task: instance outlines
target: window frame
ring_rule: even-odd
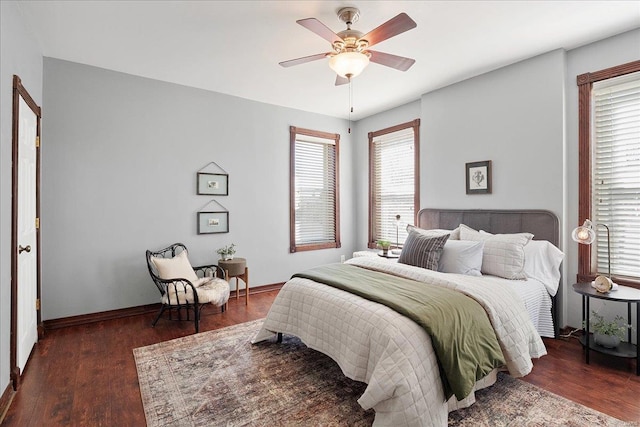
[[[373,140],[377,137],[409,128],[413,128],[414,138],[414,216],[413,221],[415,225],[419,210],[420,202],[420,119],[414,119],[414,120],[376,131],[368,133],[369,149],[369,204],[368,208],[369,212],[368,217],[368,248],[377,248],[377,236],[375,235],[374,206],[375,191],[374,168],[375,161],[374,156],[374,145]]]
[[[342,247],[341,246],[340,235],[340,206],[339,183],[339,155],[340,151],[339,147],[340,135],[337,134],[290,126],[290,253]],[[295,237],[295,203],[296,193],[295,189],[296,143],[297,135],[303,135],[325,139],[334,141],[335,153],[335,170],[334,210],[335,230],[333,242],[305,244],[297,244]]]
[[[578,96],[578,148],[579,152],[578,165],[578,187],[579,191],[578,198],[578,223],[582,224],[586,218],[592,218],[592,169],[591,118],[592,103],[591,99],[593,83],[604,80],[640,71],[640,61],[633,61],[628,63],[591,73],[585,73],[577,76]],[[592,264],[591,250],[593,245],[578,245],[578,265],[577,282],[589,282],[595,279],[597,266]],[[640,288],[640,277],[618,277],[614,278],[616,283],[633,287]]]

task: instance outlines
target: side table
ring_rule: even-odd
[[[242,258],[235,258],[230,260],[219,260],[218,264],[225,272],[225,278],[228,282],[234,276],[236,280],[236,301],[239,297],[239,279],[243,280],[245,285],[245,305],[248,305],[249,295],[248,273],[248,269],[246,265],[246,259]]]
[[[638,351],[639,346],[631,343],[631,329],[628,330],[627,342],[621,342],[617,348],[607,348],[596,344],[589,331],[590,303],[591,298],[628,303],[627,304],[628,324],[631,324],[631,307],[635,302],[636,308],[636,342],[640,345],[640,289],[619,285],[617,290],[606,293],[597,292],[589,283],[577,283],[573,285],[573,290],[582,295],[582,317],[585,328],[585,333],[580,339],[581,344],[584,346],[586,354],[586,363],[589,364],[589,354],[591,350],[610,355],[620,357],[636,359],[636,375],[640,376],[640,351]]]

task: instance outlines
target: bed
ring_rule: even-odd
[[[507,369],[512,376],[519,377],[528,374],[533,366],[532,359],[546,355],[546,349],[521,296],[510,287],[507,280],[434,271],[410,265],[389,262],[379,257],[360,257],[347,261],[346,270],[366,270],[369,275],[395,276],[425,288],[453,290],[471,299],[482,307],[493,329],[504,360],[503,367],[482,371],[482,378],[476,378],[469,393],[462,396],[451,395],[445,386],[448,373],[444,373],[436,355],[442,356],[441,341],[437,336],[432,337],[417,322],[387,306],[336,287],[321,283],[306,276],[295,277],[286,283],[275,300],[263,325],[253,341],[257,342],[268,339],[279,333],[296,335],[309,347],[325,353],[336,361],[346,376],[369,385],[357,402],[365,409],[373,408],[376,413],[374,425],[403,426],[446,426],[449,411],[471,405],[475,400],[474,390],[494,384],[498,368]],[[464,223],[479,233],[507,234],[526,232],[533,233],[535,238],[558,246],[558,218],[548,211],[502,211],[422,209],[418,216],[418,226],[423,229],[437,229],[452,230]]]

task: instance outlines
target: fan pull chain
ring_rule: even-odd
[[[352,80],[353,79],[349,78],[349,125],[348,132],[350,135],[351,131],[351,115],[353,112],[353,105],[352,84]]]

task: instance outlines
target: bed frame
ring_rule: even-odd
[[[560,238],[558,217],[554,213],[544,210],[474,210],[452,209],[437,209],[429,208],[420,210],[417,217],[417,225],[424,229],[455,229],[459,224],[464,224],[477,230],[482,230],[496,234],[527,232],[534,234],[534,240],[547,240],[558,248]],[[561,291],[559,287],[557,295],[552,298],[552,314],[556,339],[559,334],[559,327],[558,323],[559,307],[557,297]],[[562,283],[561,278],[560,287]]]

